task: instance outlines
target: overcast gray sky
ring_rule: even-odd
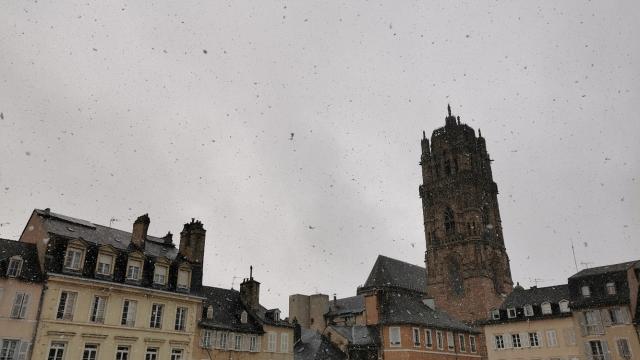
[[[120,220],[113,226],[129,231],[136,216],[149,212],[152,234],[178,233],[191,216],[202,220],[207,230],[206,284],[230,288],[234,276],[247,276],[250,264],[262,285],[261,300],[266,306],[287,309],[289,294],[319,292],[349,296],[362,284],[379,253],[423,266],[425,245],[418,186],[421,182],[419,163],[421,133],[443,126],[447,102],[462,121],[483,132],[491,157],[514,280],[527,286],[563,283],[575,270],[569,241],[574,241],[577,261],[598,265],[640,258],[640,128],[639,3],[635,1],[468,1],[341,1],[98,1],[65,2],[37,0],[0,2],[0,237],[17,239],[33,208],[43,208],[108,226],[110,217]]]

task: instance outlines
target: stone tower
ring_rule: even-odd
[[[484,139],[479,131],[477,138],[473,129],[451,114],[451,109],[448,105],[448,115],[445,120],[445,126],[432,132],[431,145],[423,132],[421,161],[423,184],[418,188],[422,199],[426,246],[425,259],[427,271],[427,294],[435,300],[436,306],[465,321],[471,322],[487,318],[488,312],[501,304],[503,297],[512,290],[512,282],[508,256],[505,249],[497,197],[498,189],[492,177],[491,162]]]

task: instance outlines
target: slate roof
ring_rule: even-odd
[[[347,339],[350,345],[366,346],[371,345],[378,345],[379,339],[379,334],[376,326],[343,326],[331,325],[330,327],[335,331]]]
[[[333,344],[324,336],[314,330],[306,329],[301,329],[301,339],[294,345],[294,360],[320,360],[322,359],[343,360],[347,358],[346,354],[341,351],[338,347]]]
[[[20,273],[16,278],[23,281],[30,282],[43,282],[43,277],[40,268],[38,258],[36,245],[34,244],[4,239],[0,239],[0,277],[6,277],[7,269],[11,257],[18,255],[22,256],[23,261]]]
[[[503,302],[500,308],[505,309],[514,307],[518,308],[523,307],[526,305],[539,305],[544,302],[557,303],[563,300],[570,300],[569,293],[569,287],[565,284],[560,285],[536,288],[538,287],[533,287],[529,289],[522,289],[515,288],[507,297]]]
[[[424,293],[426,290],[426,272],[425,268],[381,255],[379,255],[365,283],[361,289],[379,288],[399,288]]]
[[[203,317],[200,324],[203,327],[215,329],[251,333],[264,333],[262,327],[253,314],[252,314],[243,306],[239,291],[207,286],[202,286],[202,295],[205,297],[203,309]],[[209,305],[213,306],[213,319],[207,319],[206,316],[207,309]],[[241,312],[246,310],[248,314],[247,323],[243,324],[241,321]]]
[[[457,320],[446,313],[437,309],[433,310],[423,303],[421,295],[402,292],[386,292],[382,294],[383,298],[380,314],[380,323],[388,325],[403,324],[422,325],[428,327],[450,330],[476,333],[479,331]]]
[[[334,316],[346,314],[360,313],[364,311],[365,307],[363,295],[356,295],[356,296],[334,300],[330,301],[328,316]]]
[[[615,272],[625,271],[634,266],[637,268],[640,266],[640,259],[632,261],[621,263],[596,267],[585,269],[571,276],[569,279],[573,279],[588,276],[605,274]]]
[[[110,245],[119,250],[130,250],[131,233],[129,232],[92,223],[88,221],[67,216],[55,213],[45,210],[36,209],[34,212],[45,219],[44,224],[47,232],[53,234],[69,238],[81,238],[86,241],[100,245]],[[163,238],[147,235],[147,239],[144,250],[145,255],[156,257],[165,257],[170,260],[174,260],[178,254],[178,250],[174,244],[165,244]]]

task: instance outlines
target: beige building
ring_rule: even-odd
[[[54,213],[48,209],[34,211],[20,239],[24,243],[37,244],[41,267],[46,275],[46,287],[43,295],[40,318],[33,348],[33,359],[64,360],[78,359],[87,360],[106,359],[125,360],[134,359],[157,360],[161,359],[182,360],[194,358],[192,352],[196,343],[197,315],[200,311],[203,298],[196,295],[201,291],[202,263],[204,252],[205,230],[200,222],[194,220],[184,225],[178,249],[173,243],[171,233],[162,238],[146,235],[150,221],[147,215],[138,217],[131,233]]]
[[[36,247],[29,244],[4,239],[0,239],[0,249],[2,249],[2,257],[0,261],[0,359],[24,360],[30,358],[31,344],[35,335],[40,299],[43,286],[43,281],[37,257]]]

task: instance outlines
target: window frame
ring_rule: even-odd
[[[570,313],[571,311],[570,307],[569,306],[570,303],[569,300],[563,299],[558,302],[560,312],[563,313]]]
[[[432,333],[431,329],[425,329],[425,347],[429,349],[431,349],[433,348],[433,344]]]
[[[460,333],[458,335],[459,351],[462,352],[466,352],[466,342],[464,334]]]
[[[547,347],[558,347],[559,343],[557,333],[558,332],[554,329],[549,329],[545,331],[546,335],[546,343]]]
[[[26,319],[26,314],[30,298],[30,294],[26,292],[22,291],[17,291],[14,297],[11,308],[10,317],[12,319]]]
[[[107,311],[108,297],[103,295],[94,294],[90,307],[89,318],[89,322],[94,323],[104,324]],[[102,303],[102,317],[99,317],[99,307]],[[103,300],[102,302],[99,300]]]
[[[128,327],[135,327],[136,320],[137,314],[137,305],[138,301],[127,298],[122,299],[122,308],[120,325]]]
[[[517,312],[515,307],[509,307],[511,308],[507,308],[507,316],[509,319],[516,318],[517,316]]]
[[[116,254],[114,250],[110,246],[106,245],[108,246],[101,247],[96,258],[95,274],[101,276],[113,276],[115,264]],[[101,265],[100,258],[102,257],[109,257],[110,259],[109,267],[108,270],[110,270],[106,273],[99,271],[101,270],[100,265]]]
[[[534,312],[533,307],[531,304],[526,304],[523,308],[523,310],[525,317],[529,317],[534,316]]]
[[[171,349],[170,360],[183,360],[185,359],[184,354],[185,352],[183,348],[173,348]]]
[[[149,325],[149,328],[154,329],[162,329],[163,317],[164,314],[165,304],[159,303],[152,303],[151,310]],[[160,310],[159,312],[157,311]]]
[[[78,272],[82,271],[83,266],[84,262],[85,252],[85,247],[75,244],[70,243],[65,251],[65,257],[63,267],[63,269],[67,271]],[[77,267],[72,267],[73,263],[69,264],[68,265],[70,253],[75,253],[79,254],[77,263],[78,261]]]
[[[529,346],[532,347],[536,348],[541,346],[540,340],[540,336],[538,332],[536,331],[530,331],[529,333],[528,331],[529,342]],[[535,340],[535,344],[534,346],[534,341],[531,340]]]
[[[455,343],[455,336],[453,332],[447,331],[447,350],[450,351],[455,351],[456,348]]]
[[[188,312],[188,308],[183,306],[177,306],[176,309],[176,314],[174,326],[174,330],[177,331],[186,331],[186,325]]]
[[[280,333],[280,352],[283,353],[288,353],[289,351],[289,338],[288,333]]]
[[[277,342],[277,333],[273,332],[269,332],[268,335],[268,342],[267,351],[270,352],[276,352]]]
[[[605,291],[608,296],[613,296],[617,295],[617,290],[615,282],[607,282],[605,285]]]
[[[7,267],[6,276],[12,278],[19,277],[21,273],[22,268],[24,261],[20,255],[15,255],[10,258]],[[18,264],[14,266],[13,267],[14,264]]]
[[[443,332],[439,330],[436,330],[436,346],[438,350],[444,350],[444,341]]]
[[[617,352],[620,358],[627,359],[631,359],[633,358],[633,354],[632,350],[631,345],[628,338],[626,337],[616,337],[614,340]],[[621,341],[624,341],[626,344],[626,349],[628,352],[628,357],[625,356],[621,350]]]
[[[58,305],[56,309],[56,320],[73,321],[75,313],[75,308],[77,304],[78,298],[78,292],[73,291],[64,289],[61,289],[58,299]],[[65,294],[64,306],[62,310],[62,316],[61,313],[62,299]],[[70,301],[70,298],[73,298],[73,301]]]
[[[157,262],[158,263],[154,264],[153,283],[155,285],[165,286],[167,285],[169,270],[169,266],[163,263]],[[164,274],[160,275],[158,270],[161,268],[164,269]],[[158,281],[160,276],[162,276],[163,283]]]
[[[116,345],[115,358],[115,360],[128,360],[130,359],[131,347],[127,345]]]
[[[130,253],[127,259],[127,265],[125,273],[125,281],[132,281],[136,282],[141,281],[142,276],[144,267],[144,255],[137,251]],[[138,268],[137,272],[136,277],[132,277],[131,267]],[[138,266],[133,266],[134,264],[138,264]]]
[[[10,360],[17,359],[18,355],[20,351],[21,341],[17,339],[1,339],[0,344],[0,355],[5,354],[4,359]],[[6,344],[6,349],[5,347]]]
[[[391,326],[393,327],[389,327],[389,346],[392,347],[401,347],[401,328],[397,326]],[[397,342],[395,341],[393,340],[397,340]]]
[[[85,343],[83,348],[82,355],[82,360],[96,360],[98,359],[99,349],[99,344],[95,343]],[[93,357],[87,355],[88,346],[93,348],[88,350],[91,351],[93,350]]]
[[[186,265],[182,265],[178,268],[178,272],[176,280],[176,289],[179,291],[189,291],[191,286],[191,282],[192,272],[190,267],[185,264]],[[180,280],[181,276],[181,274],[185,274],[186,273],[187,280],[186,278],[186,284],[181,284]]]
[[[48,348],[47,357],[48,360],[65,359],[65,354],[66,350],[67,342],[61,341],[51,341]],[[55,356],[59,353],[57,352],[61,352],[61,357]],[[52,358],[52,351],[56,351],[55,352]]]
[[[494,334],[494,345],[495,349],[500,350],[502,350],[506,348],[505,339],[505,335],[503,334]]]
[[[470,351],[472,353],[477,353],[477,345],[476,336],[474,335],[469,335]]]
[[[412,338],[413,346],[415,347],[419,347],[421,346],[421,342],[420,329],[416,327],[413,327],[412,330]],[[416,337],[417,334],[417,339]]]
[[[498,309],[492,309],[491,312],[491,316],[493,320],[499,320],[500,318],[500,310]]]
[[[582,285],[580,289],[580,294],[581,292],[582,297],[587,298],[591,297],[591,293],[590,286],[588,285]]]
[[[551,315],[553,312],[553,310],[550,302],[546,301],[541,304],[541,311],[542,315]]]
[[[145,360],[158,360],[159,358],[159,348],[157,347],[147,346],[145,350]]]
[[[511,347],[514,348],[522,348],[523,346],[522,339],[520,335],[520,333],[512,333],[511,335],[510,333],[511,339]]]

